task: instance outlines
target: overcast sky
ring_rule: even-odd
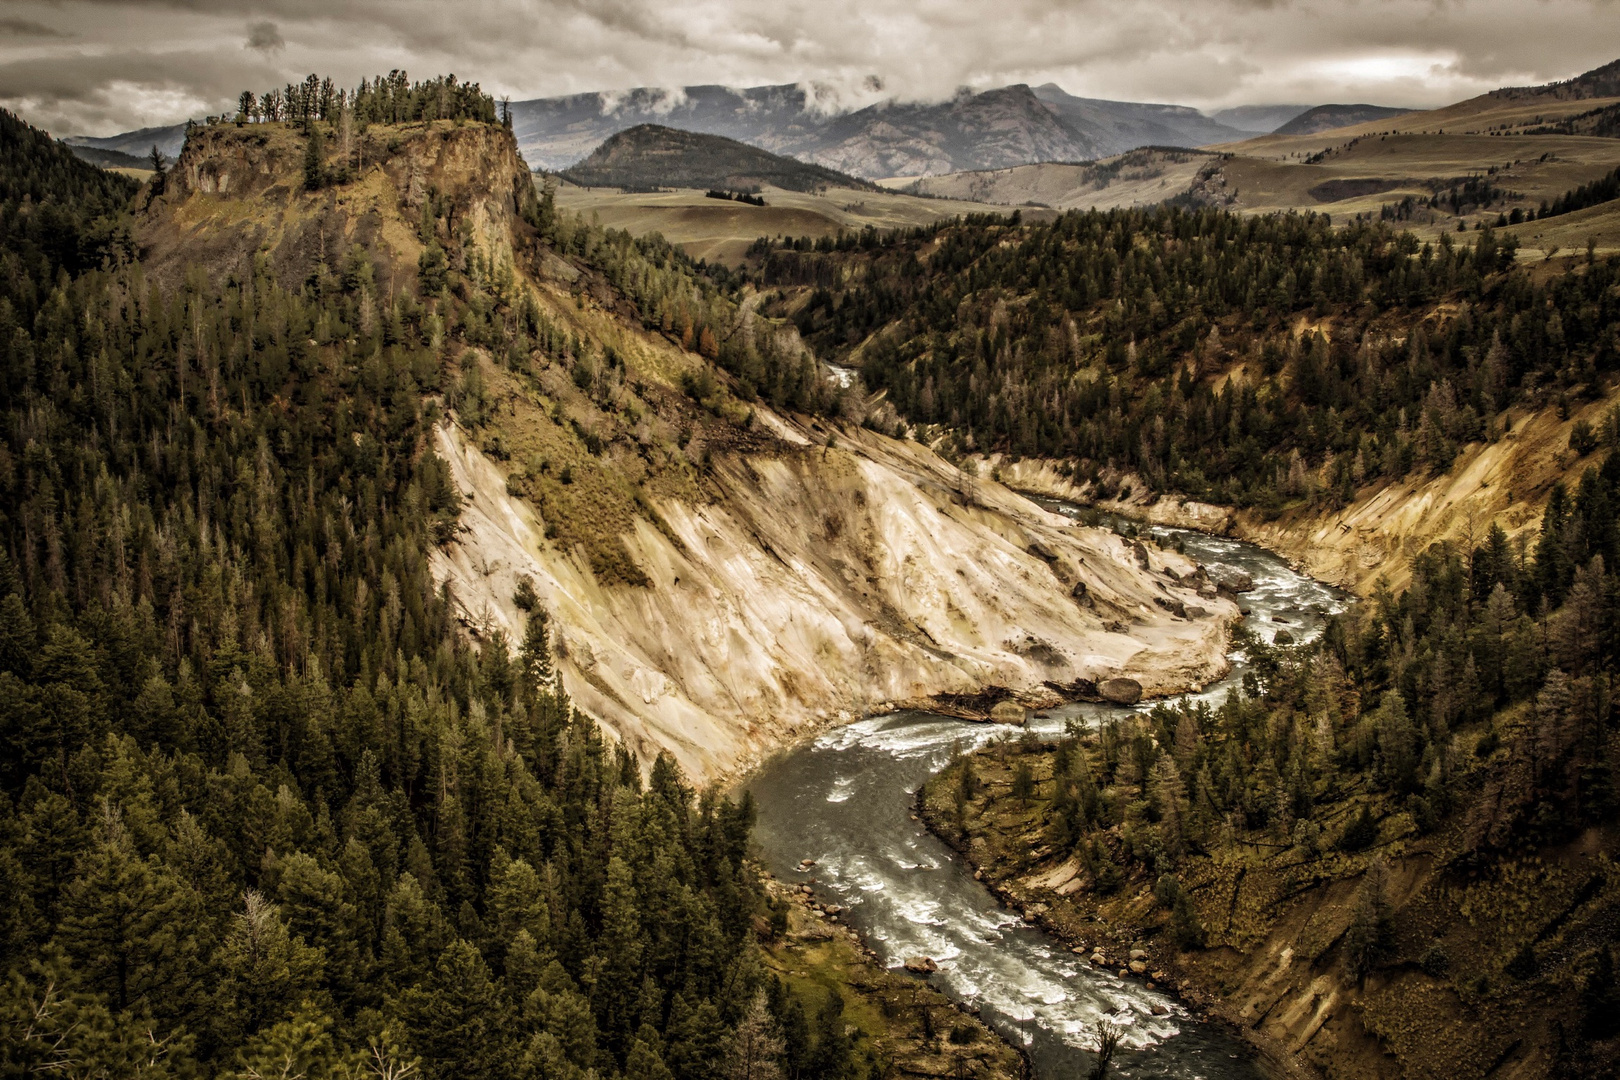
[[[403,66],[415,78],[449,71],[514,99],[643,86],[817,82],[857,105],[882,95],[928,100],[959,88],[1053,81],[1082,96],[1184,103],[1211,109],[1237,104],[1359,102],[1413,106],[1437,106],[1494,88],[1562,79],[1620,57],[1620,0],[796,0],[14,0],[0,0],[0,103],[58,135],[110,133],[222,111],[243,87],[262,91],[315,70],[352,84],[368,74]]]

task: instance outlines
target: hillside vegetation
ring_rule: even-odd
[[[1595,1078],[1617,1075],[1615,943],[1617,803],[1612,767],[1620,736],[1610,688],[1620,656],[1614,634],[1620,454],[1584,474],[1576,491],[1554,490],[1533,549],[1515,548],[1498,527],[1472,552],[1438,544],[1419,558],[1403,594],[1382,593],[1332,622],[1316,645],[1278,648],[1247,639],[1252,668],[1225,703],[1169,706],[1107,720],[1096,734],[1073,733],[1052,747],[1027,740],[970,756],[930,783],[924,798],[933,826],[955,840],[1004,892],[1103,964],[1179,981],[1245,1027],[1330,1077],[1511,1075]]]
[[[1554,404],[1597,394],[1620,358],[1612,333],[1620,258],[1591,259],[1549,279],[1513,266],[1512,245],[1486,230],[1474,242],[1426,244],[1380,223],[1334,228],[1320,215],[1247,218],[1211,209],[1070,213],[1049,225],[1019,225],[990,217],[916,232],[878,244],[760,246],[756,281],[775,292],[767,309],[791,314],[805,338],[832,356],[846,356],[905,419],[956,448],[1062,459],[1071,475],[1109,495],[1107,470],[1135,472],[1154,492],[1277,509],[1298,499],[1349,502],[1368,482],[1448,467],[1463,444],[1497,436],[1503,409],[1523,400]]]
[[[349,126],[356,98],[343,91],[326,121],[313,101],[297,100],[301,129],[273,119],[198,128],[173,170],[139,193],[8,117],[0,181],[0,339],[7,351],[0,403],[0,1060],[9,1075],[626,1078],[708,1080],[737,1055],[790,1056],[806,1078],[881,1074],[868,1023],[842,1019],[861,971],[794,990],[766,970],[756,942],[789,924],[745,860],[751,808],[693,788],[668,755],[638,760],[574,707],[559,675],[561,644],[546,607],[520,589],[521,630],[470,637],[432,568],[460,532],[465,497],[433,443],[450,407],[478,423],[490,357],[516,373],[548,369],[565,357],[594,377],[613,369],[605,343],[582,340],[519,266],[564,265],[616,311],[630,303],[621,285],[689,333],[705,287],[670,251],[559,220],[537,197],[491,102],[460,97],[466,116]],[[399,82],[369,106],[447,100],[446,82]],[[337,227],[351,199],[357,232]],[[187,263],[187,230],[204,260]],[[132,235],[153,254],[133,261]]]

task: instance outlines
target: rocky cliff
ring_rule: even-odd
[[[494,126],[435,124],[373,131],[327,153],[332,183],[312,192],[299,181],[307,145],[299,132],[275,124],[197,131],[140,226],[155,272],[178,280],[191,264],[222,274],[262,257],[295,280],[343,265],[356,247],[375,263],[378,293],[412,291],[424,230],[437,229],[466,280],[426,302],[446,306],[438,359],[449,406],[431,449],[447,460],[464,499],[459,528],[435,555],[435,569],[477,640],[520,639],[526,617],[513,598],[526,577],[551,620],[560,675],[574,700],[643,756],[667,748],[695,778],[722,776],[808,731],[870,712],[926,703],[983,713],[1002,695],[1045,701],[1117,674],[1137,679],[1150,695],[1204,682],[1222,671],[1231,604],[1197,597],[1186,561],[1053,516],[998,484],[966,476],[918,443],[879,437],[854,425],[779,415],[730,395],[727,377],[669,335],[646,331],[594,259],[576,253],[610,241],[582,231],[557,244],[539,237],[518,213],[529,183],[510,133]],[[494,282],[487,304],[523,309],[566,349],[497,356],[456,326],[454,292],[478,312],[477,279]]]

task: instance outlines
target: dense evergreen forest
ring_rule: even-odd
[[[1240,642],[1252,661],[1242,687],[1219,704],[1182,702],[1105,723],[1096,735],[1073,731],[1053,748],[1027,743],[1010,766],[1010,784],[986,790],[981,759],[963,759],[934,785],[963,844],[997,814],[1040,822],[1055,860],[1073,853],[1084,866],[1087,896],[1145,922],[1181,948],[1218,947],[1268,925],[1300,892],[1349,879],[1353,915],[1343,937],[1316,940],[1324,954],[1335,948],[1352,976],[1420,970],[1480,1017],[1507,1015],[1549,1002],[1560,1012],[1553,1075],[1588,1078],[1620,1075],[1620,985],[1616,981],[1613,912],[1620,896],[1608,856],[1620,812],[1614,764],[1620,738],[1614,691],[1620,649],[1620,454],[1612,454],[1569,491],[1556,487],[1534,543],[1514,545],[1497,526],[1474,548],[1438,544],[1415,560],[1410,587],[1398,595],[1385,590],[1333,620],[1312,645],[1274,647],[1255,637]],[[1437,885],[1397,903],[1395,879],[1402,856],[1435,867]],[[1248,874],[1251,910],[1240,905],[1229,878],[1235,866]],[[1149,892],[1148,916],[1128,898]],[[1583,835],[1589,848],[1559,854]]]
[[[198,274],[160,291],[130,256],[130,183],[83,164],[9,114],[0,114],[0,856],[0,1074],[102,1077],[612,1077],[683,1080],[730,1076],[734,1057],[782,1041],[784,1069],[807,1080],[858,1076],[835,996],[800,1002],[763,973],[753,935],[771,933],[772,911],[744,860],[752,808],[691,787],[667,759],[636,763],[572,708],[553,671],[544,612],[533,607],[523,641],[469,644],[427,571],[433,545],[453,534],[460,496],[426,440],[460,343],[477,341],[514,364],[588,348],[549,327],[500,270],[461,252],[428,257],[421,293],[379,296],[366,252],[356,248],[301,281],[277,281],[265,259],[217,284]],[[635,287],[650,321],[701,336],[712,289],[662,249],[557,219],[539,202],[523,211],[557,245]]]
[[[752,251],[753,281],[774,293],[762,311],[794,317],[805,338],[830,358],[850,357],[871,389],[884,391],[901,417],[955,448],[1057,458],[1084,481],[1106,467],[1137,472],[1150,487],[1226,503],[1268,506],[1303,497],[1344,500],[1365,480],[1447,468],[1464,442],[1496,435],[1503,409],[1522,402],[1576,402],[1620,363],[1620,257],[1588,258],[1572,271],[1550,277],[1513,264],[1516,241],[1489,230],[1428,244],[1383,222],[1351,222],[1340,227],[1316,213],[1245,217],[1210,208],[1164,208],[1068,213],[1047,225],[983,216],[897,234],[869,233],[813,242],[758,241]]]

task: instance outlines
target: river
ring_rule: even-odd
[[[951,999],[980,1008],[982,1017],[1029,1057],[1036,1077],[1045,1080],[1084,1076],[1099,1023],[1106,1018],[1124,1029],[1113,1073],[1123,1077],[1252,1078],[1264,1076],[1247,1042],[1222,1025],[1198,1019],[1169,996],[1097,968],[999,903],[956,854],[911,816],[914,793],[959,750],[1008,736],[1008,728],[911,711],[868,719],[830,731],[769,761],[747,783],[759,806],[755,838],[771,871],[786,882],[814,879],[818,899],[845,907],[845,918],[890,967],[914,956],[931,956],[940,966],[930,981]],[[1211,568],[1243,569],[1253,577],[1256,589],[1243,595],[1249,630],[1270,640],[1282,628],[1304,641],[1320,632],[1324,615],[1343,608],[1342,594],[1291,569],[1282,559],[1252,544],[1157,526],[1154,535],[1182,543],[1187,555]],[[1029,724],[1042,737],[1057,737],[1070,717],[1092,723],[1114,707],[1073,703]],[[1245,657],[1235,650],[1229,676],[1192,697],[1220,700],[1243,676]],[[1044,500],[1041,505],[1078,519],[1079,508]],[[817,863],[807,875],[796,870],[804,857]]]

